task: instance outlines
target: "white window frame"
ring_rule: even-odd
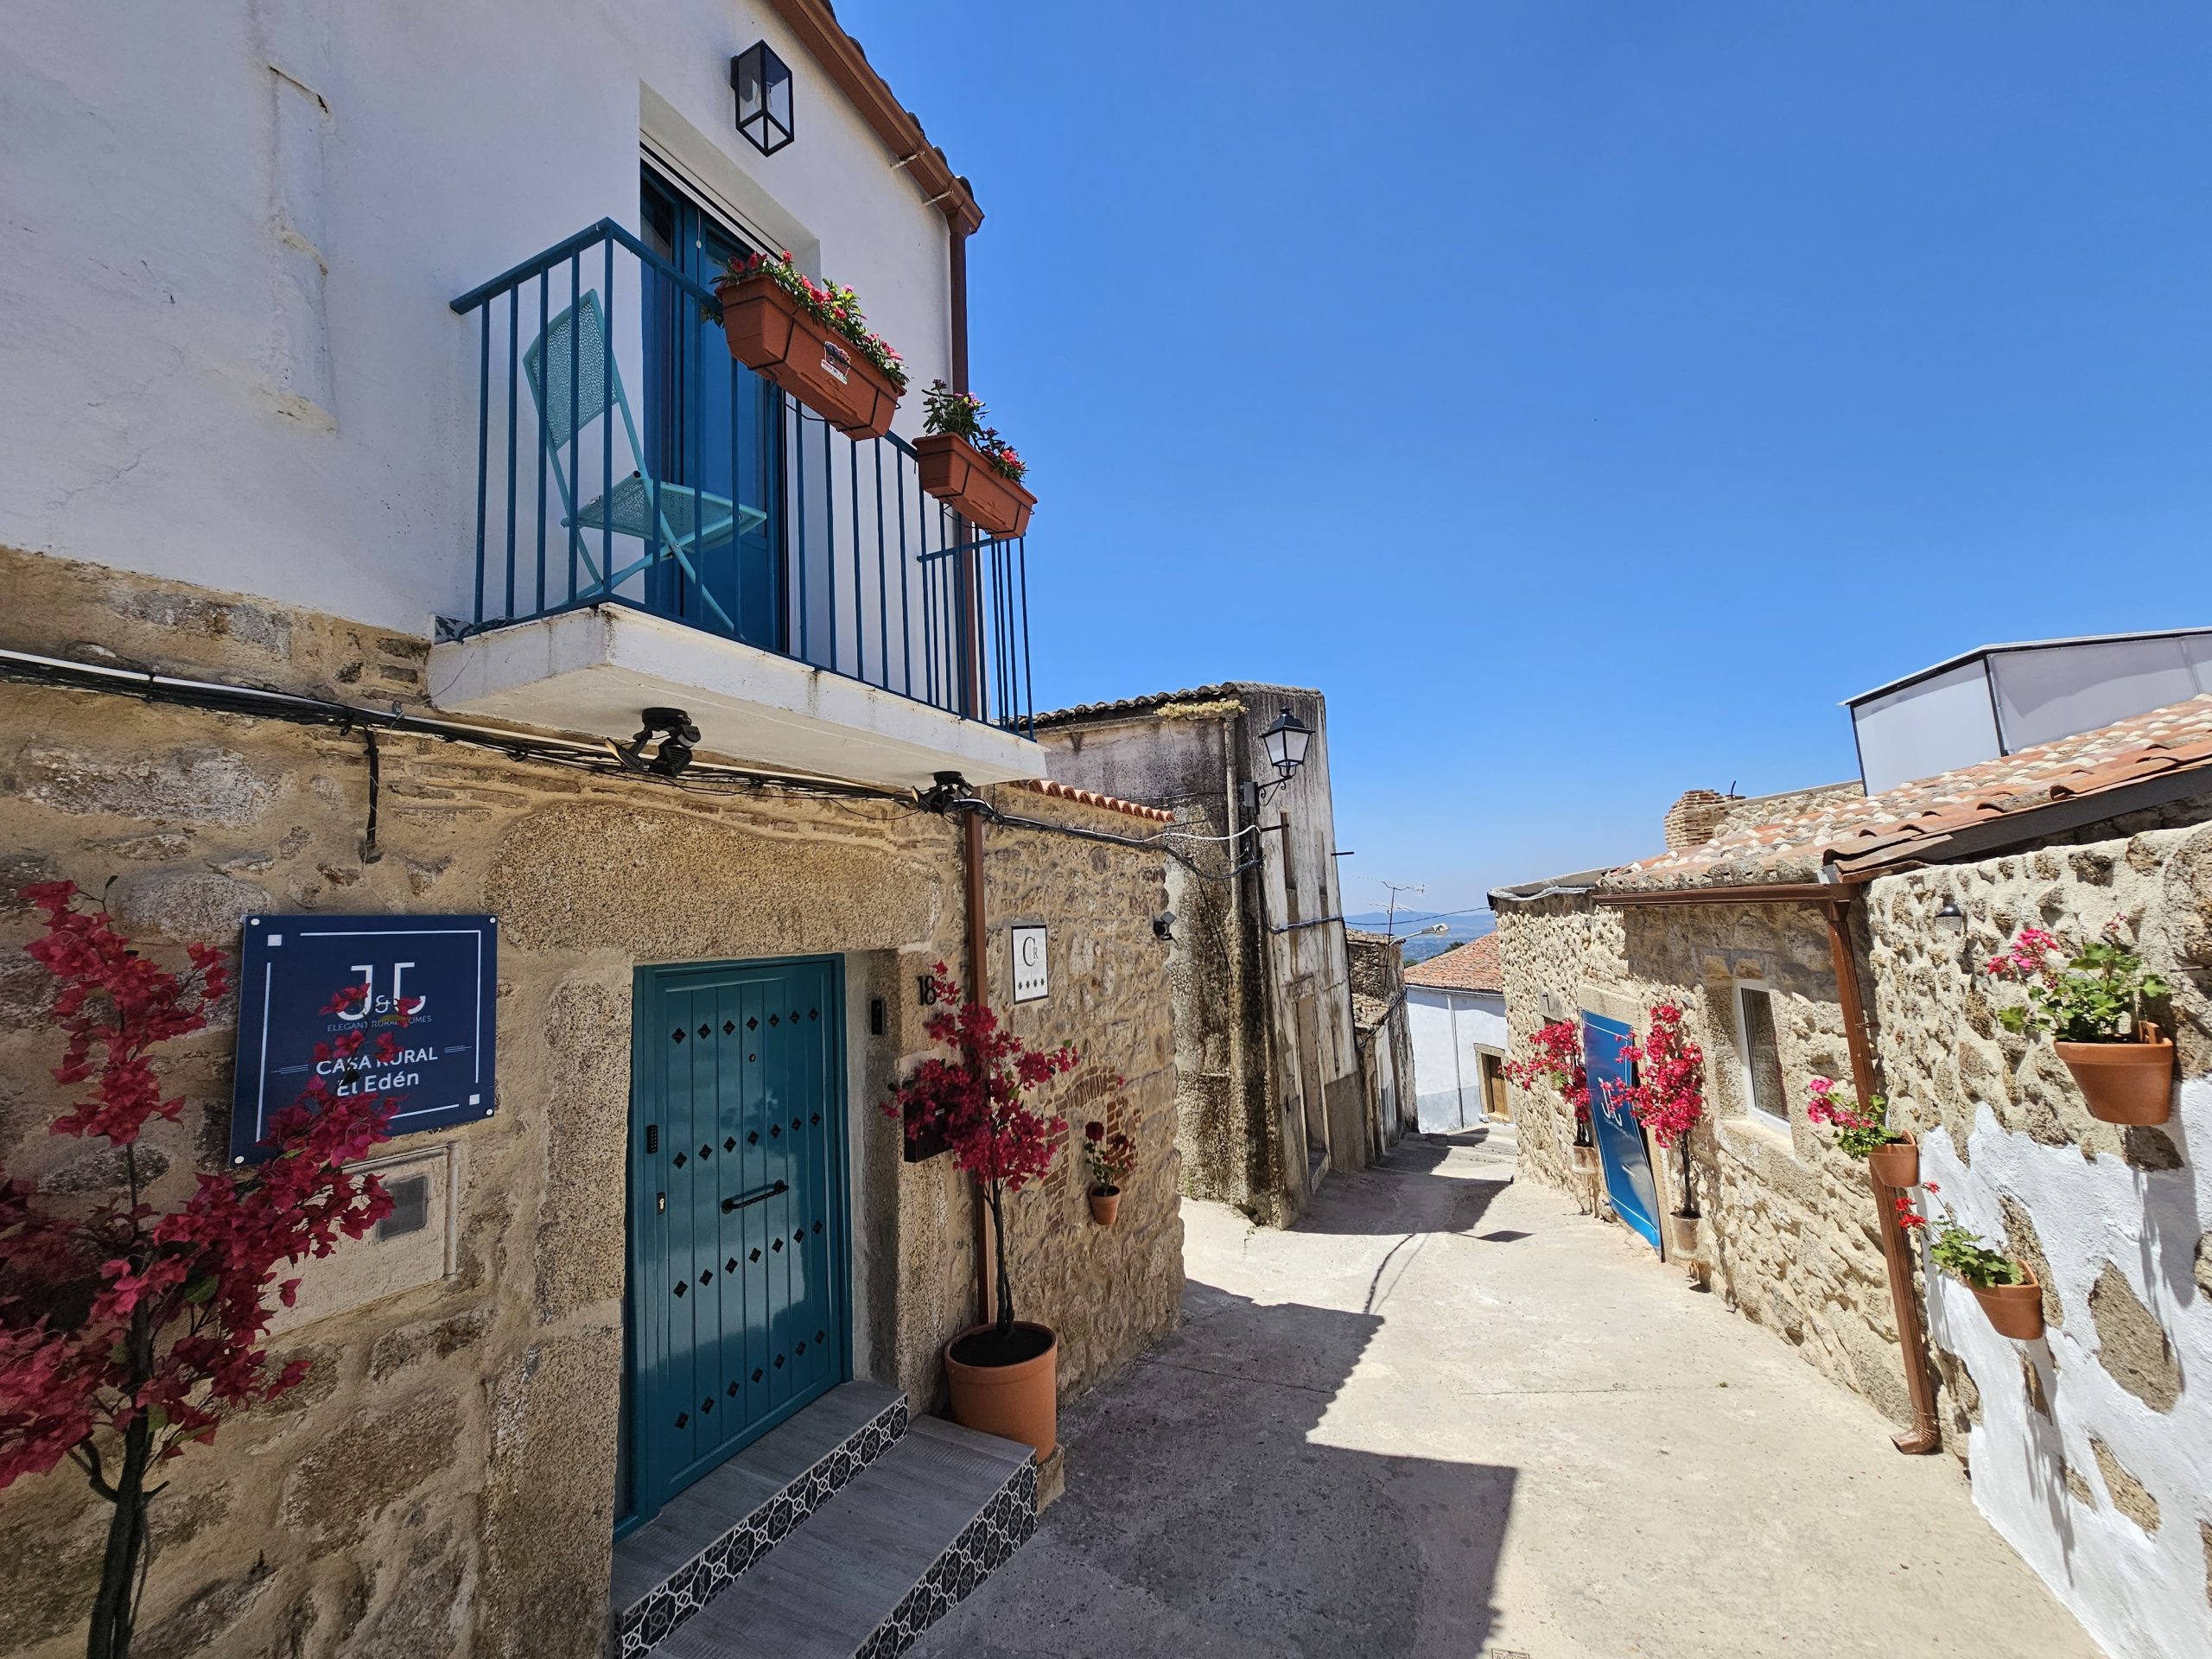
[[[1781,1114],[1776,1114],[1759,1104],[1753,1070],[1752,1047],[1750,1040],[1746,992],[1754,992],[1766,996],[1780,1065],[1781,1024],[1775,1007],[1775,994],[1773,985],[1764,979],[1736,979],[1732,988],[1736,1028],[1736,1046],[1745,1116],[1752,1121],[1788,1132],[1792,1128],[1788,1096],[1786,1068]]]

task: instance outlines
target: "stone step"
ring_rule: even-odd
[[[779,1659],[891,1659],[1014,1554],[1034,1532],[1037,1468],[1027,1446],[922,1417],[908,1431],[741,1579],[699,1611],[656,1651],[656,1659],[724,1659],[773,1654]]]
[[[611,1597],[620,1659],[639,1659],[695,1617],[904,1436],[909,1423],[905,1394],[875,1382],[858,1381],[843,1383],[772,1430],[665,1504],[653,1520],[614,1545]]]

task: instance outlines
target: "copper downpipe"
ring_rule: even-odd
[[[1914,1293],[1910,1254],[1891,1201],[1892,1192],[1870,1169],[1869,1181],[1875,1205],[1914,1421],[1913,1428],[1891,1437],[1899,1452],[1917,1456],[1939,1451],[1941,1438],[1918,1302]],[[1877,1093],[1860,987],[1848,930],[1849,892],[1840,891],[1822,900],[1856,1096],[1864,1103]]]

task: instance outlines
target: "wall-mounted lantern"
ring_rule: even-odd
[[[1287,782],[1304,763],[1312,732],[1286,705],[1278,718],[1260,734],[1263,747],[1281,780]]]
[[[736,95],[736,124],[739,130],[764,155],[772,155],[794,140],[791,71],[762,40],[730,60],[730,83]]]

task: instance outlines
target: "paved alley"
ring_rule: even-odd
[[[914,1649],[945,1659],[1173,1655],[1569,1659],[1779,1655],[2064,1659],[2100,1651],[1980,1516],[1950,1459],[1899,1457],[1882,1418],[1614,1228],[1583,1217],[1560,1192],[1514,1180],[1510,1130],[1409,1141],[1377,1169],[1333,1179],[1297,1231],[1263,1232],[1222,1206],[1185,1201],[1188,1281],[1179,1333],[1064,1414],[1070,1482],[1033,1541]]]

